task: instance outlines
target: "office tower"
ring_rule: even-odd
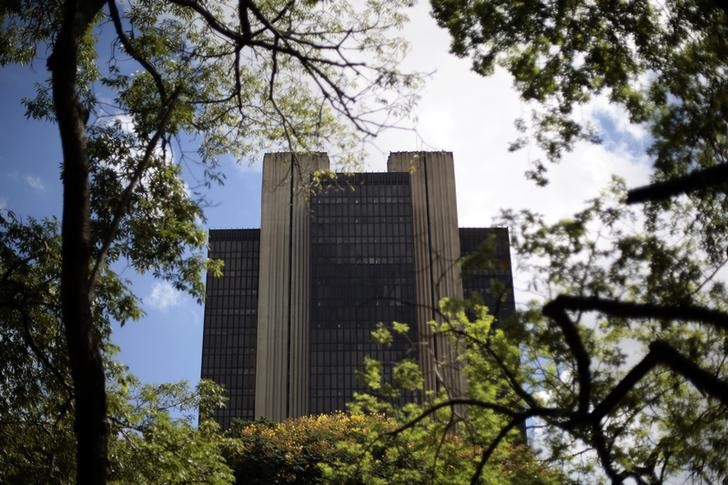
[[[275,420],[342,409],[356,391],[365,390],[355,377],[366,355],[385,362],[384,375],[391,373],[390,363],[407,357],[420,362],[427,390],[446,388],[455,396],[464,390],[456,358],[458,350],[449,338],[433,334],[428,322],[439,319],[437,305],[442,297],[461,298],[477,292],[500,318],[512,313],[513,301],[507,230],[498,228],[458,229],[452,154],[441,152],[406,152],[390,154],[387,173],[331,174],[320,176],[329,166],[326,154],[295,155],[288,153],[267,154],[264,160],[261,229],[210,230],[210,258],[225,260],[224,277],[208,279],[203,346],[202,377],[218,381],[228,389],[231,403],[215,417],[226,428],[234,417],[246,419],[263,416]],[[371,333],[377,323],[394,321],[410,323],[410,332],[386,347],[373,344]],[[474,251],[484,244],[492,246],[492,262],[460,278],[460,256]],[[316,188],[310,190],[314,177]]]

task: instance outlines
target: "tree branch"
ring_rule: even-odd
[[[500,443],[514,427],[525,421],[525,418],[518,417],[509,421],[506,426],[503,427],[498,434],[486,449],[484,449],[475,471],[470,481],[471,485],[477,485],[480,481],[480,477],[485,466],[493,453]]]
[[[630,190],[628,194],[626,202],[630,204],[640,203],[650,201],[659,201],[668,199],[675,196],[697,190],[706,189],[712,189],[718,192],[725,192],[725,183],[728,183],[728,164],[721,164],[704,169],[694,171],[684,176],[676,177],[663,182],[658,182]]]
[[[578,406],[580,412],[584,414],[589,413],[589,408],[591,393],[591,378],[590,365],[591,361],[590,356],[586,349],[576,326],[570,319],[567,314],[562,300],[556,299],[544,305],[542,311],[543,315],[548,317],[555,321],[559,326],[565,338],[567,344],[576,360],[577,370],[577,375],[579,383]]]
[[[161,98],[162,104],[166,103],[166,92],[162,78],[157,70],[133,45],[123,29],[119,14],[115,0],[108,0],[108,4],[111,18],[117,34],[124,48],[130,56],[142,65],[147,72],[151,75],[153,79]]]
[[[728,331],[728,314],[715,310],[694,305],[666,305],[644,304],[597,298],[599,297],[584,297],[564,295],[559,295],[551,302],[555,305],[572,310],[589,311],[598,311],[611,316],[630,318],[650,318],[668,320],[674,320],[693,321],[712,325],[717,328]]]
[[[667,367],[688,379],[696,388],[702,392],[710,395],[721,402],[724,406],[728,407],[728,383],[721,380],[712,374],[701,368],[689,359],[685,357],[673,347],[662,341],[657,341],[650,344],[650,351],[655,353],[657,359],[663,366]]]
[[[126,213],[134,190],[139,181],[148,167],[152,159],[153,152],[164,133],[164,129],[170,118],[176,102],[179,93],[176,89],[161,111],[160,116],[155,133],[147,142],[143,156],[132,176],[127,186],[122,193],[113,215],[111,224],[107,231],[106,236],[103,241],[89,278],[89,288],[90,294],[93,294],[98,277],[109,249],[116,235],[117,231],[122,219]]]
[[[37,346],[30,330],[31,324],[30,318],[25,308],[21,308],[19,304],[16,308],[20,313],[23,326],[23,339],[34,355],[53,375],[64,389],[68,392],[71,397],[74,395],[73,387],[69,384],[61,371],[53,365],[43,351]]]

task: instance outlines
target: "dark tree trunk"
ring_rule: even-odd
[[[65,5],[63,22],[48,62],[52,75],[53,100],[62,143],[63,159],[62,177],[64,190],[63,198],[61,298],[63,319],[73,382],[75,402],[75,432],[77,439],[77,484],[101,484],[106,482],[107,464],[107,437],[105,380],[99,335],[92,319],[89,280],[91,254],[89,192],[89,162],[86,147],[85,123],[86,116],[78,94],[77,76],[80,42],[103,5],[102,1],[78,1],[68,0]]]

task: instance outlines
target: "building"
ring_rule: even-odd
[[[407,357],[417,359],[422,366],[426,389],[448,388],[455,395],[463,388],[455,357],[457,352],[449,339],[433,334],[427,322],[438,319],[438,301],[445,296],[459,298],[477,293],[501,319],[514,310],[507,229],[497,228],[458,229],[452,154],[443,152],[403,152],[390,154],[386,173],[337,174],[318,178],[317,190],[308,190],[313,174],[329,168],[326,154],[296,155],[288,153],[267,154],[264,158],[261,229],[211,230],[209,257],[225,261],[222,278],[208,276],[203,345],[202,375],[226,386],[231,402],[215,416],[224,428],[235,418],[251,419],[262,416],[275,420],[342,409],[356,391],[364,390],[355,375],[367,355],[387,363]],[[410,322],[410,333],[386,348],[374,344],[370,334],[378,322]],[[472,253],[485,243],[494,249],[492,260],[476,271],[460,276],[460,255]]]

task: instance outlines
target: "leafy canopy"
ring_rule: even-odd
[[[59,305],[60,240],[56,220],[20,220],[11,212],[0,214],[0,322],[0,396],[0,480],[4,483],[70,483],[74,480],[76,461],[75,451],[76,438],[73,432],[73,392]],[[107,269],[101,276],[97,291],[94,318],[104,343],[108,393],[108,412],[110,427],[109,480],[120,483],[188,483],[192,481],[211,483],[230,483],[232,476],[220,453],[220,437],[215,424],[204,419],[198,428],[191,426],[196,413],[223,404],[222,390],[211,382],[202,381],[195,390],[185,384],[143,385],[122,365],[111,360],[117,350],[109,341],[111,322],[139,318],[141,312],[125,281]]]

